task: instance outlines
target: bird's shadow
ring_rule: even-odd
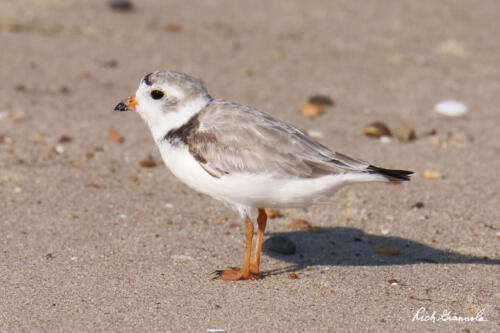
[[[263,251],[268,256],[290,263],[287,267],[266,272],[267,276],[300,270],[310,266],[318,265],[333,266],[371,266],[408,265],[425,263],[432,264],[471,264],[500,265],[500,259],[476,256],[434,248],[430,246],[400,237],[373,235],[366,234],[360,229],[341,227],[327,227],[318,232],[313,232],[305,230],[275,233],[267,233],[266,243],[274,236],[286,237],[294,242],[296,246],[296,252],[292,254],[281,254],[271,251]]]

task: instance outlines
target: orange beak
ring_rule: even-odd
[[[140,104],[136,101],[135,95],[121,102],[115,107],[114,111],[136,111],[136,107]]]

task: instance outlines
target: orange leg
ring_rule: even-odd
[[[264,234],[267,222],[267,216],[265,210],[259,208],[259,214],[257,219],[258,225],[257,239],[256,241],[253,258],[252,264],[250,265],[250,269],[253,274],[259,275],[260,260],[262,247],[264,236]]]
[[[218,278],[222,280],[231,281],[246,279],[258,279],[259,276],[250,272],[250,263],[252,242],[254,227],[252,222],[248,217],[245,222],[246,249],[243,267],[243,269],[237,268],[230,270],[225,270],[217,272],[219,274]]]

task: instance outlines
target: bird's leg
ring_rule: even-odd
[[[262,247],[264,236],[264,234],[267,222],[267,217],[266,213],[264,209],[259,208],[259,214],[257,219],[258,227],[257,238],[255,246],[253,258],[252,263],[250,267],[251,272],[256,275],[259,275],[260,260]]]
[[[246,244],[246,248],[243,266],[242,271],[242,279],[246,279],[250,277],[250,265],[251,251],[253,236],[254,229],[253,222],[249,219],[251,218],[247,218],[245,221],[245,228]]]
[[[247,217],[245,221],[246,250],[245,254],[244,263],[242,268],[237,268],[230,270],[225,270],[217,272],[219,274],[218,278],[222,280],[231,281],[246,279],[257,279],[261,276],[250,273],[250,262],[251,254],[252,242],[254,227],[252,221]]]

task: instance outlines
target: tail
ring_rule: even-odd
[[[378,174],[386,177],[388,180],[393,181],[409,181],[410,179],[410,175],[414,173],[411,171],[400,170],[388,169],[378,167],[371,165],[365,170],[371,173]]]

